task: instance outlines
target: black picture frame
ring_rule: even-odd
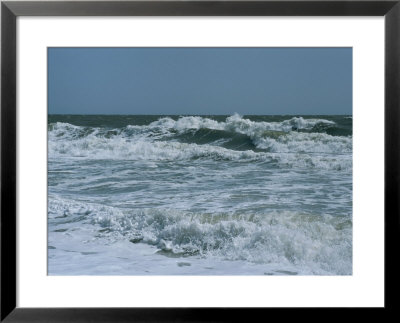
[[[0,322],[136,322],[239,321],[245,315],[250,321],[267,319],[264,311],[273,310],[283,314],[282,309],[256,308],[127,308],[20,308],[16,306],[17,295],[16,274],[17,267],[16,260],[16,191],[17,187],[16,172],[16,81],[16,19],[20,16],[385,16],[385,204],[385,305],[383,309],[377,309],[381,316],[383,310],[396,310],[396,293],[399,283],[396,262],[399,251],[399,220],[400,198],[399,190],[400,170],[400,144],[399,140],[400,112],[400,0],[387,0],[371,1],[367,0],[351,1],[318,0],[310,1],[279,1],[275,0],[243,1],[194,1],[65,1],[2,1],[1,6],[1,241],[1,302]],[[297,309],[301,314],[305,310]],[[333,309],[325,309],[331,313]]]

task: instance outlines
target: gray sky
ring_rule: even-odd
[[[229,115],[234,113],[266,115],[281,114],[352,114],[352,48],[347,48],[48,48],[48,98],[50,114],[218,114]]]

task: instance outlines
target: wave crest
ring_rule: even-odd
[[[207,257],[216,257],[229,260],[244,260],[255,263],[267,263],[294,264],[299,267],[312,268],[314,274],[320,273],[351,274],[351,268],[351,222],[344,217],[324,216],[291,212],[272,212],[268,214],[252,214],[218,213],[214,214],[198,213],[167,209],[142,209],[132,210],[125,214],[116,208],[76,202],[52,197],[49,201],[49,217],[53,224],[64,224],[69,220],[74,222],[79,215],[82,222],[97,225],[101,237],[114,240],[128,239],[133,243],[145,243],[156,246],[161,254],[177,257],[196,255]]]
[[[305,119],[301,117],[296,117],[280,122],[251,121],[236,114],[229,117],[222,123],[205,117],[193,116],[180,117],[176,120],[169,117],[164,117],[147,125],[131,125],[116,129],[81,127],[59,122],[49,125],[49,157],[75,157],[99,159],[158,160],[163,161],[188,160],[200,158],[214,160],[251,161],[275,162],[281,165],[293,167],[311,167],[340,170],[351,168],[352,137],[346,136],[333,136],[323,132],[309,132],[315,129],[325,129],[336,124],[332,121],[321,119]]]

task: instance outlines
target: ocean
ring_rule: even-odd
[[[48,115],[48,275],[352,275],[352,116],[242,116],[234,114],[229,116],[104,115]]]

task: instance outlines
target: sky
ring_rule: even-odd
[[[203,48],[48,48],[48,114],[114,114],[225,115],[236,113],[243,115],[299,115],[352,114],[352,48]]]

